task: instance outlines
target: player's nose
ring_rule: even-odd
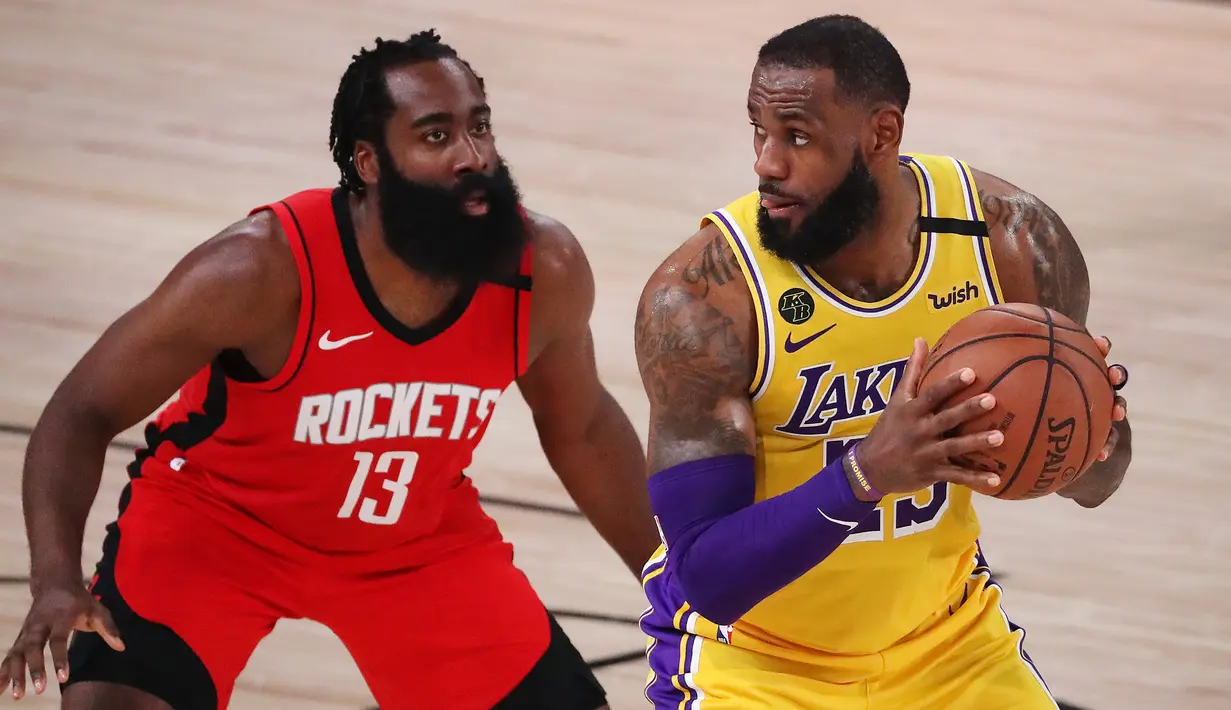
[[[486,173],[489,166],[487,157],[471,136],[467,136],[458,142],[455,154],[453,170],[455,175],[461,175],[469,172]]]
[[[754,169],[759,178],[763,181],[783,181],[789,176],[789,166],[782,151],[778,150],[773,140],[766,140],[763,144],[754,164]]]

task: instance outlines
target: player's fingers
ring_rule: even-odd
[[[930,453],[939,460],[949,460],[958,459],[966,454],[991,450],[1001,445],[1004,440],[1004,434],[997,430],[992,430],[946,438],[933,444],[934,448]]]
[[[1108,356],[1111,346],[1111,341],[1105,336],[1096,336],[1094,339],[1096,345],[1104,357]]]
[[[100,603],[96,602],[90,614],[87,624],[90,630],[100,634],[107,644],[117,651],[123,651],[125,647],[118,630],[108,610]]]
[[[0,693],[8,686],[10,675],[9,663],[13,653],[11,650],[9,654],[0,661]]]
[[[28,643],[25,650],[24,660],[30,676],[35,694],[41,694],[46,687],[45,668],[45,656],[44,652],[45,642],[44,638],[40,635],[39,640]]]
[[[956,405],[943,410],[934,416],[930,423],[932,433],[938,436],[950,431],[959,425],[991,410],[995,405],[995,396],[985,393],[967,399]]]
[[[1110,431],[1108,439],[1098,456],[1098,461],[1105,461],[1113,454],[1118,441],[1119,435],[1118,431],[1113,427]]]
[[[928,351],[926,341],[922,338],[915,338],[912,351],[903,370],[902,382],[894,394],[908,401],[917,397],[918,383],[922,376],[923,367],[927,357]]]
[[[918,398],[924,408],[929,412],[934,412],[945,402],[956,393],[969,386],[975,379],[975,372],[969,368],[963,368],[947,376],[929,387],[919,394]]]
[[[68,653],[68,634],[61,636],[53,635],[49,640],[48,644],[54,670],[55,670],[57,682],[62,683],[67,682],[69,674]]]
[[[1112,385],[1116,390],[1120,390],[1127,384],[1129,375],[1127,369],[1123,364],[1112,364],[1108,369],[1108,376]]]
[[[15,700],[22,698],[25,692],[25,662],[22,653],[15,647],[6,660],[6,667],[12,689],[12,695]]]
[[[53,628],[48,640],[48,646],[58,682],[62,683],[68,680],[68,640],[72,630],[71,625],[63,625]]]
[[[1000,477],[994,473],[946,465],[941,467],[934,472],[934,477],[954,484],[966,486],[980,492],[991,492],[1000,485]]]
[[[1116,395],[1113,408],[1113,421],[1121,421],[1127,418],[1127,403],[1125,398]]]

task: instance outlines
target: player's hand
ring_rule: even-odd
[[[30,611],[16,640],[0,665],[0,690],[11,681],[14,700],[19,700],[25,695],[26,675],[28,670],[36,694],[41,694],[47,687],[44,650],[49,645],[57,679],[61,682],[68,680],[68,637],[73,630],[99,633],[112,648],[122,652],[124,645],[108,610],[81,585],[67,587],[61,586],[40,590],[36,595]]]
[[[980,491],[995,489],[1001,481],[996,474],[955,465],[952,461],[966,454],[991,450],[1003,443],[1003,433],[993,430],[958,436],[946,435],[963,423],[984,414],[995,406],[995,398],[989,394],[975,395],[945,409],[944,404],[975,381],[975,373],[968,368],[955,372],[922,392],[917,392],[929,350],[925,340],[918,338],[904,369],[902,382],[898,385],[876,424],[856,450],[856,458],[871,486],[882,494],[916,492],[940,480],[970,487]]]
[[[1118,364],[1112,364],[1108,369],[1110,381],[1117,392],[1127,384],[1128,378],[1128,372],[1125,366]],[[1106,461],[1114,452],[1120,435],[1116,428],[1112,427],[1107,441],[1098,456],[1098,461]],[[1114,401],[1113,410],[1113,421],[1123,421],[1127,415],[1127,403],[1124,397],[1117,394]],[[1104,336],[1095,337],[1095,342],[1104,357],[1108,356],[1111,346],[1110,340]]]

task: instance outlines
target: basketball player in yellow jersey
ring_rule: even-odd
[[[999,431],[945,438],[944,433],[993,405],[991,395],[958,397],[955,407],[942,406],[974,379],[967,369],[921,393],[916,389],[927,347],[958,319],[992,303],[1032,301],[1084,322],[1090,289],[1081,252],[1058,216],[1031,194],[946,156],[898,155],[910,85],[898,54],[883,35],[857,18],[829,15],[786,30],[762,46],[747,97],[760,189],[704,217],[700,231],[680,247],[649,280],[640,303],[636,329],[637,356],[651,407],[649,488],[664,543],[642,572],[650,608],[642,618],[651,670],[646,696],[661,709],[985,710],[1057,707],[1022,645],[1024,633],[1000,611],[1000,593],[980,552],[972,492],[998,485],[996,475],[955,467],[949,457],[1000,445]],[[1125,402],[1116,398],[1114,430],[1093,469],[1061,493],[1086,506],[1097,506],[1120,485],[1130,458]],[[1113,365],[1112,383],[1123,385],[1128,371]]]

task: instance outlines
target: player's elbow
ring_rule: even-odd
[[[724,587],[714,586],[712,582],[706,583],[680,570],[676,575],[677,582],[690,608],[706,619],[718,625],[729,625],[741,618],[755,605],[736,593],[738,585]]]
[[[746,614],[760,600],[749,594],[753,586],[749,580],[721,572],[717,576],[714,572],[726,569],[726,561],[695,553],[704,551],[692,547],[692,537],[701,531],[691,531],[691,535],[685,536],[669,549],[670,563],[676,583],[687,600],[690,608],[711,622],[721,625],[731,624]]]

